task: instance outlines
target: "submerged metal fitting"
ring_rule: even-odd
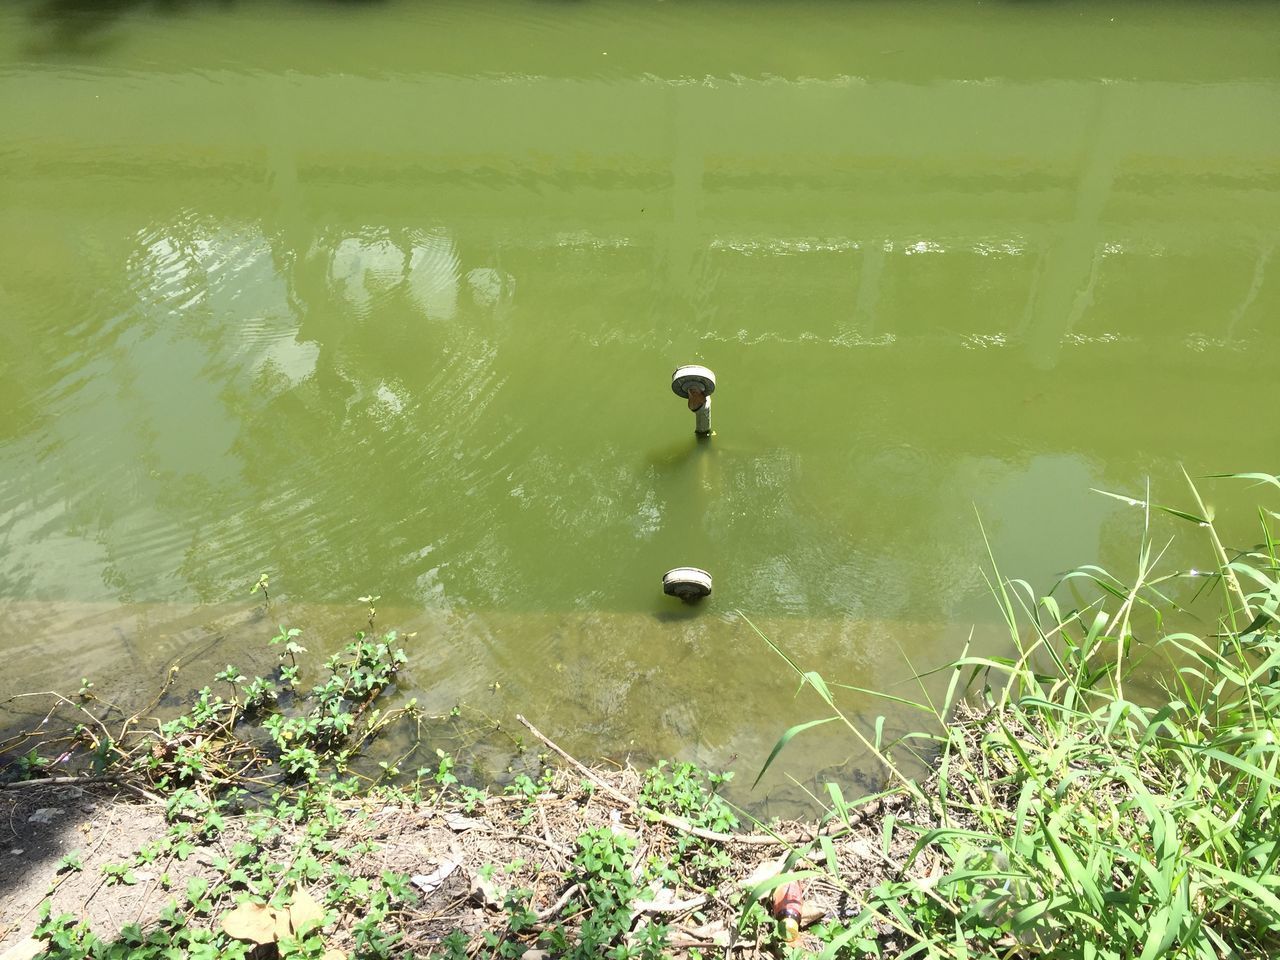
[[[695,413],[695,433],[700,436],[710,436],[712,432],[710,416],[711,402],[711,394],[715,392],[716,380],[714,372],[705,366],[697,365],[685,365],[676,369],[672,376],[672,389],[675,394],[689,401],[690,410]]]
[[[675,596],[687,602],[699,600],[712,594],[712,577],[706,570],[693,567],[678,567],[666,572],[663,577],[663,592],[669,596]]]

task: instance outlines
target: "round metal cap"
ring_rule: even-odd
[[[698,387],[707,395],[714,393],[716,386],[715,374],[709,368],[699,365],[685,365],[676,369],[672,376],[672,389],[674,393],[687,400],[690,386]]]
[[[712,577],[706,570],[693,567],[679,567],[668,571],[663,577],[663,590],[666,595],[674,596],[687,601],[697,600],[712,594]]]

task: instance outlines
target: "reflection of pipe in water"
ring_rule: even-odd
[[[672,377],[672,389],[675,394],[687,400],[689,408],[695,415],[695,433],[701,437],[708,437],[712,435],[710,416],[711,404],[711,394],[715,392],[716,384],[715,374],[708,368],[700,365],[684,365],[674,371]]]

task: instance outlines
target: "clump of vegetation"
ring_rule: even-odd
[[[417,899],[406,875],[386,870],[373,882],[348,868],[366,849],[337,839],[349,818],[345,802],[372,781],[350,769],[353,758],[393,722],[423,719],[414,702],[385,712],[374,705],[407,658],[394,631],[374,640],[361,633],[324,664],[324,680],[299,696],[298,630],[282,627],[273,642],[286,644],[277,676],[248,679],[230,665],[214,678],[229,688],[226,698],[208,686],[196,691],[184,712],[152,726],[130,716],[114,734],[86,702],[78,708],[87,721],[76,728],[70,740],[90,757],[90,771],[164,804],[168,831],[142,847],[130,861],[101,866],[104,884],[134,885],[142,868],[186,862],[197,850],[234,834],[227,851],[212,860],[213,879],[193,878],[146,931],[135,922],[106,942],[73,913],[53,914],[46,900],[34,936],[47,942],[47,957],[104,960],[168,960],[172,958],[248,958],[265,943],[280,957],[317,960],[347,955],[329,946],[323,929],[344,915],[345,943],[361,958],[390,958],[401,936],[387,920],[396,909]],[[34,778],[45,772],[34,747],[19,766],[18,774]],[[60,863],[58,874],[83,869],[78,856]],[[325,880],[323,903],[315,903],[308,889]],[[82,700],[97,699],[82,684]]]
[[[1151,503],[1150,498],[1121,498],[1143,508],[1145,520],[1135,576],[1125,580],[1094,565],[1071,574],[1054,594],[1088,584],[1094,598],[1076,597],[1070,609],[1055,595],[1037,597],[1027,583],[994,575],[991,584],[1010,634],[1011,656],[958,658],[944,703],[912,704],[938,721],[936,728],[902,737],[895,748],[935,758],[936,775],[924,789],[908,780],[877,732],[871,737],[836,705],[832,684],[791,664],[832,712],[811,724],[839,723],[871,747],[890,773],[930,814],[922,820],[886,818],[883,836],[906,835],[913,859],[936,858],[936,868],[925,878],[886,881],[870,893],[855,916],[828,922],[818,930],[824,957],[843,958],[913,955],[938,957],[1155,958],[1270,957],[1280,952],[1280,778],[1280,555],[1271,528],[1278,515],[1262,509],[1258,543],[1229,551],[1193,484],[1194,510],[1176,510]],[[1160,511],[1196,525],[1211,553],[1208,573],[1158,570],[1162,554],[1151,539],[1151,513]],[[1166,626],[1190,619],[1172,589],[1194,575],[1221,600],[1215,622],[1197,633]],[[1132,695],[1132,657],[1166,654],[1163,695],[1152,699]],[[963,679],[982,680],[977,697],[963,704],[957,698]],[[835,793],[828,819],[838,821],[849,809]],[[1280,478],[1245,475],[1279,490]],[[778,748],[802,729],[789,730]]]
[[[729,806],[716,792],[733,775],[705,772],[692,763],[659,761],[658,765],[646,771],[638,797],[641,808],[680,818],[700,830],[724,833],[736,830],[739,822]],[[715,888],[731,865],[731,858],[723,845],[690,832],[676,834],[674,850],[668,853],[673,865],[665,876],[668,881],[700,890]]]

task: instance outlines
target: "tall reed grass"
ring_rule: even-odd
[[[1244,958],[1280,956],[1280,778],[1280,553],[1271,529],[1280,514],[1260,507],[1258,543],[1231,549],[1188,476],[1194,510],[1155,505],[1148,496],[1123,499],[1141,508],[1144,517],[1135,572],[1126,579],[1094,565],[1073,572],[1044,597],[1024,581],[1004,578],[993,559],[988,581],[1011,640],[1009,656],[962,655],[952,663],[944,698],[887,698],[925,716],[926,728],[886,744],[881,719],[869,725],[838,705],[843,686],[799,665],[764,637],[821,700],[825,714],[784,732],[764,768],[799,734],[839,728],[885,765],[890,791],[911,796],[916,815],[884,819],[882,853],[905,834],[913,840],[899,876],[862,897],[855,914],[822,930],[825,958],[880,956],[1102,958]],[[1162,571],[1167,547],[1153,543],[1152,516],[1160,511],[1188,523],[1210,556],[1204,571]],[[1195,576],[1214,612],[1193,631],[1182,627],[1193,618],[1177,598]],[[1135,694],[1134,656],[1142,654],[1144,675],[1157,674],[1159,695]],[[827,820],[849,820],[853,806],[829,784]],[[921,781],[904,772],[910,755],[932,759],[933,778]],[[1280,477],[1239,473],[1229,478],[1280,490]],[[910,866],[920,857],[942,866],[926,877]],[[823,860],[815,846],[794,856],[795,865]],[[837,867],[829,867],[828,882],[842,883]]]

